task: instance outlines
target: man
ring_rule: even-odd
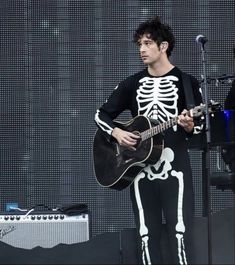
[[[132,116],[143,115],[160,122],[164,122],[178,115],[178,124],[164,132],[164,148],[158,162],[153,165],[145,164],[143,169],[136,177],[130,187],[131,197],[135,220],[140,242],[140,256],[142,264],[162,264],[162,260],[160,248],[160,239],[162,227],[162,212],[164,215],[170,244],[169,253],[172,257],[172,264],[186,264],[190,261],[189,249],[192,242],[191,229],[193,225],[194,209],[194,201],[191,169],[187,147],[186,137],[193,134],[194,128],[194,119],[186,112],[186,102],[182,80],[182,72],[170,62],[169,57],[174,47],[175,39],[171,29],[168,25],[161,23],[160,19],[156,17],[139,25],[134,35],[134,40],[138,45],[141,58],[146,68],[120,82],[108,99],[97,111],[95,121],[100,128],[111,137],[115,138],[120,145],[134,150],[139,139],[138,135],[121,129],[115,126],[113,122],[123,110],[130,110]],[[201,101],[201,96],[196,78],[190,77],[195,102],[198,106]]]

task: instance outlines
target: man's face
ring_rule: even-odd
[[[161,57],[162,53],[161,53],[160,49],[155,41],[150,38],[151,37],[145,34],[139,39],[138,44],[141,58],[144,63],[144,64],[151,65],[159,61]]]

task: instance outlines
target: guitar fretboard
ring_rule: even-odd
[[[165,122],[151,128],[141,133],[141,135],[142,141],[146,140],[166,130],[172,127],[177,124],[178,116],[177,116]]]
[[[177,123],[179,116],[178,116],[151,128],[140,133],[142,140],[143,141],[148,139],[160,133],[177,124]],[[206,107],[205,103],[195,107],[188,111],[187,110],[187,115],[191,116],[192,118],[201,116],[205,113]],[[220,104],[215,102],[211,102],[210,107],[209,105],[208,112],[210,113],[215,110],[220,108]]]

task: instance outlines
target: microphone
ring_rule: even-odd
[[[231,75],[223,75],[221,76],[220,76],[216,78],[215,79],[219,81],[225,81],[230,79],[234,79],[235,77],[235,76]]]
[[[218,86],[219,83],[225,84],[228,83],[226,84],[230,84],[234,81],[232,80],[235,80],[235,76],[229,75],[222,75],[222,76],[215,78],[216,82],[216,86]]]
[[[199,34],[196,38],[196,42],[199,44],[200,44],[204,45],[208,40],[206,37],[200,34],[200,36]]]

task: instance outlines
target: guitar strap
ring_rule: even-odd
[[[192,90],[192,84],[191,79],[188,73],[183,72],[181,73],[183,86],[184,89],[185,97],[187,108],[188,110],[193,108],[195,107],[195,103]],[[159,123],[158,121],[154,119],[150,119],[151,123],[155,124],[153,125],[158,125]]]
[[[185,97],[187,108],[188,110],[193,108],[194,106],[195,108],[195,103],[193,94],[191,78],[190,78],[189,74],[187,74],[183,72],[182,73],[182,80],[184,89]]]
[[[185,97],[187,108],[188,110],[195,107],[195,102],[193,94],[192,83],[189,74],[182,72],[182,80],[184,89]],[[203,150],[203,149],[205,145],[205,138],[203,134],[196,134],[198,135],[194,135],[194,137],[191,137],[188,135],[189,137],[187,137],[189,150],[190,149]],[[192,136],[192,134],[190,135]]]

